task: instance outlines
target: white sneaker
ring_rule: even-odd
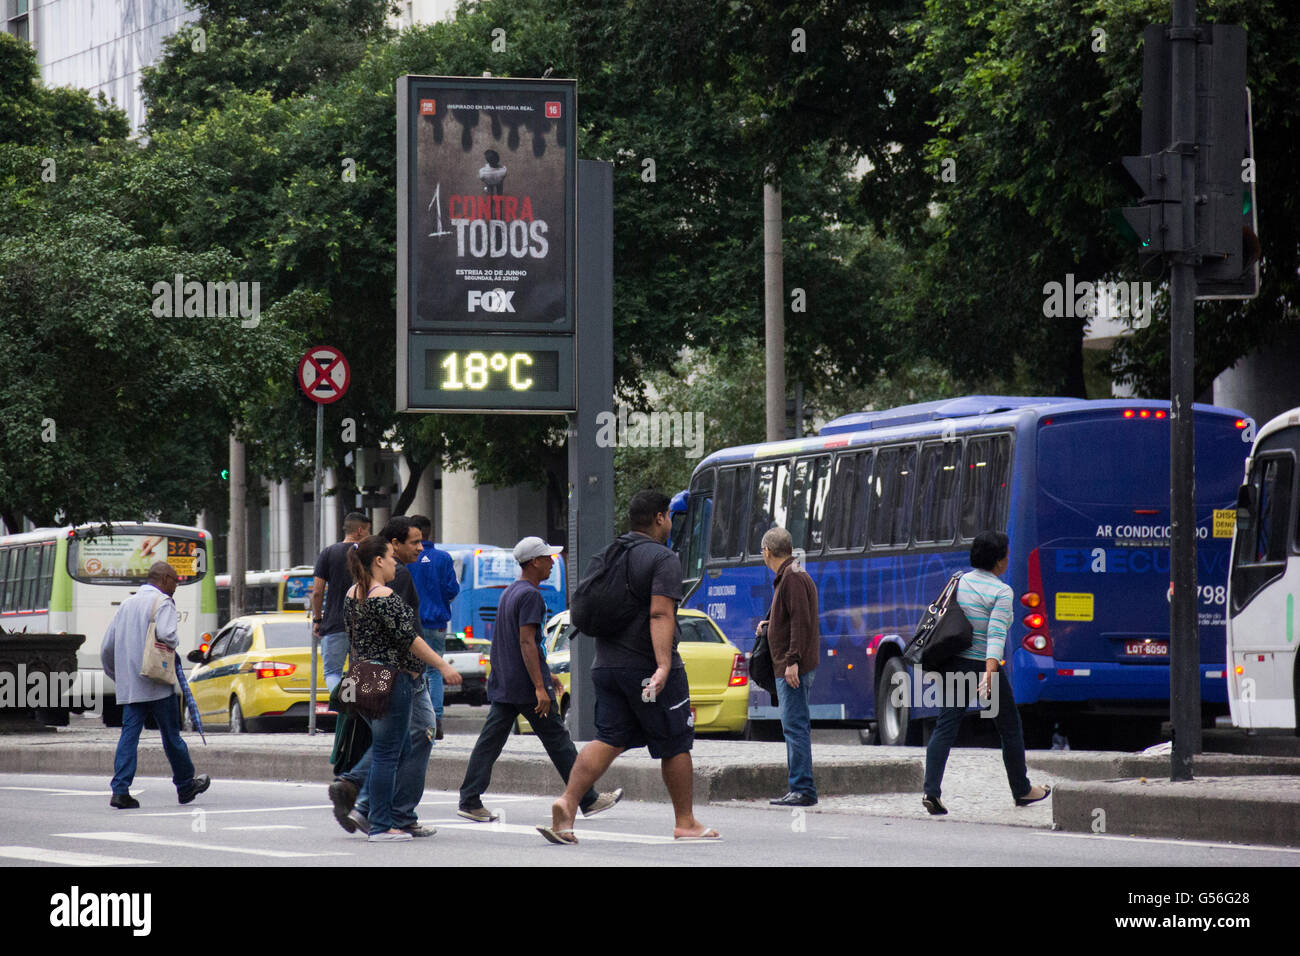
[[[401,842],[410,841],[414,839],[413,835],[409,832],[405,831],[394,832],[390,830],[375,834],[370,834],[368,838],[368,842]]]
[[[618,788],[611,792],[603,792],[599,794],[597,800],[592,803],[592,805],[583,811],[583,816],[588,817],[593,816],[603,811],[611,808],[621,800],[624,794],[623,788]]]

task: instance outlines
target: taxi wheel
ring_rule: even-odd
[[[243,733],[247,732],[247,728],[240,704],[237,698],[232,697],[230,704],[229,716],[230,720],[229,725],[229,729],[231,733]]]

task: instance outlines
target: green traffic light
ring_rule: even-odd
[[[229,479],[230,474],[229,469],[223,469],[220,474],[221,480],[225,481]]]

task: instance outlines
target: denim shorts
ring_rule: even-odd
[[[591,671],[596,694],[595,721],[598,741],[617,748],[630,749],[646,746],[654,759],[666,759],[692,750],[694,733],[691,713],[689,687],[684,667],[671,670],[664,688],[654,702],[642,700],[643,682],[652,672],[644,668],[601,667]]]

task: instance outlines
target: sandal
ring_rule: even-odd
[[[571,845],[576,845],[578,841],[572,828],[566,829],[555,829],[551,827],[538,826],[537,829],[546,840],[552,844]]]

